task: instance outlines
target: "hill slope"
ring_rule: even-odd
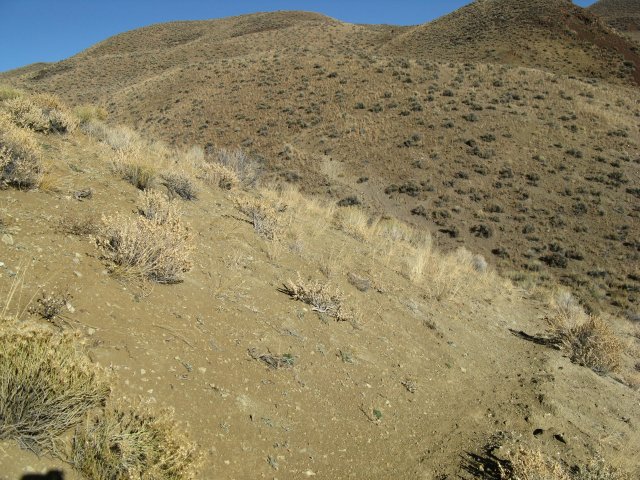
[[[91,359],[110,371],[111,399],[127,406],[143,403],[153,408],[172,407],[204,457],[198,478],[343,478],[396,479],[474,478],[509,464],[520,449],[540,451],[560,466],[584,468],[600,456],[628,473],[638,475],[639,435],[638,392],[631,389],[639,340],[622,321],[612,324],[625,343],[620,372],[608,375],[580,366],[569,350],[560,351],[545,319],[576,308],[569,296],[561,297],[555,310],[539,297],[514,288],[463,249],[447,256],[428,245],[429,236],[393,219],[370,217],[356,208],[345,209],[300,195],[295,189],[239,188],[206,176],[217,162],[216,157],[200,157],[192,150],[174,150],[138,137],[134,132],[88,120],[76,131],[34,133],[27,127],[8,127],[2,116],[1,145],[8,143],[7,130],[29,147],[43,164],[38,188],[1,190],[0,291],[19,293],[4,299],[2,331],[11,323],[39,325],[52,331],[78,331],[74,338],[85,345]],[[179,274],[183,282],[161,285],[143,281],[110,254],[121,245],[155,245],[184,223],[188,246],[175,253],[191,252],[190,262]],[[1,479],[20,478],[27,465],[40,469],[54,466],[65,470],[65,478],[75,479],[69,465],[23,450],[3,438],[0,447]],[[137,230],[132,225],[146,225],[169,205],[177,217],[157,223],[152,237],[137,237],[141,243],[126,242]],[[168,188],[179,173],[192,188],[192,200],[184,200]],[[129,162],[151,173],[141,193],[125,167]],[[117,436],[103,459],[125,454]],[[64,300],[53,314],[40,308],[61,294]],[[122,228],[120,241],[106,241],[112,228]],[[27,389],[35,376],[21,378],[20,389]],[[16,399],[0,397],[6,410]],[[2,170],[3,183],[16,171]],[[0,368],[12,360],[0,354]],[[146,460],[144,454],[128,460]]]
[[[627,34],[636,41],[640,41],[640,2],[633,0],[599,0],[588,8],[588,10],[604,19],[605,21],[618,30]]]
[[[383,52],[397,54],[412,52],[414,56],[427,60],[431,58],[499,63],[538,68],[564,74],[608,79],[631,78],[640,84],[640,73],[625,66],[622,61],[627,60],[640,66],[640,57],[629,42],[597,20],[595,16],[567,0],[535,0],[523,2],[511,0],[477,0],[451,14],[429,23],[418,26],[400,35],[382,48]]]
[[[294,182],[307,192],[327,195],[336,201],[361,202],[373,212],[389,214],[431,229],[440,244],[451,249],[463,243],[486,256],[503,271],[528,284],[560,282],[578,291],[590,309],[609,308],[619,314],[637,312],[639,300],[638,251],[638,89],[618,84],[631,79],[633,65],[608,50],[627,42],[572,3],[558,0],[526,2],[495,0],[477,2],[435,22],[412,28],[345,24],[321,15],[298,12],[279,12],[200,22],[181,22],[154,26],[113,37],[61,63],[3,74],[0,78],[31,89],[55,92],[73,103],[98,102],[107,108],[113,121],[132,125],[173,145],[197,145],[204,149],[240,146],[261,160],[271,180]],[[534,66],[538,68],[515,68],[510,64]],[[569,79],[552,71],[578,76]],[[485,56],[485,47],[497,54]]]

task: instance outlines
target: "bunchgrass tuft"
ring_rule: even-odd
[[[70,428],[81,422],[85,414],[90,410],[103,405],[109,395],[110,389],[102,374],[77,347],[77,340],[70,334],[60,334],[44,328],[19,326],[14,321],[4,321],[0,330],[0,440],[17,440],[20,445],[37,452],[55,450],[55,440]]]
[[[616,370],[620,367],[623,346],[610,325],[598,316],[588,315],[569,292],[561,292],[556,295],[552,305],[553,313],[548,319],[553,339],[565,350],[569,353],[572,362],[588,367],[598,373],[604,374]]]
[[[187,480],[195,478],[198,459],[195,446],[177,428],[169,411],[157,413],[141,408],[134,410],[128,407],[115,406],[88,418],[86,422],[78,427],[73,438],[70,460],[75,469],[91,480]]]

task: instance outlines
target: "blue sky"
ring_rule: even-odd
[[[61,60],[113,35],[150,24],[175,20],[191,20],[217,18],[261,11],[284,10],[302,10],[319,12],[341,20],[356,23],[383,23],[405,25],[423,23],[448,13],[466,4],[468,0],[433,1],[425,0],[341,0],[337,1],[321,0],[225,0],[0,0],[0,43],[3,47],[0,56],[0,72],[36,62],[48,62]],[[591,4],[595,0],[576,0],[577,4],[584,6]]]

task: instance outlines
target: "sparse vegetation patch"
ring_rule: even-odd
[[[0,110],[0,179],[2,183],[22,189],[34,188],[38,186],[44,174],[44,167],[41,160],[40,148],[30,132],[14,126],[9,117]]]
[[[571,361],[590,368],[595,371],[602,374],[617,370],[620,365],[623,346],[609,324],[600,317],[586,314],[569,293],[560,293],[556,299],[554,313],[548,320],[552,330],[552,337],[558,343],[569,353]]]
[[[339,289],[331,287],[328,283],[324,283],[317,281],[310,282],[303,279],[299,274],[296,282],[289,280],[279,291],[288,295],[293,299],[300,301],[311,306],[314,311],[324,314],[334,318],[339,321],[347,321],[353,319],[353,314],[346,309],[344,305],[345,296]]]
[[[191,269],[190,257],[193,247],[190,232],[178,216],[176,207],[168,200],[163,202],[160,197],[151,195],[143,198],[141,209],[142,215],[135,217],[120,215],[104,217],[101,230],[98,236],[98,243],[114,265],[114,272],[125,277],[131,276],[149,279],[159,283],[176,283],[182,281],[183,274]]]

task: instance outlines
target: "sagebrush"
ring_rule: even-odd
[[[176,283],[183,280],[183,274],[191,269],[190,257],[194,247],[190,231],[181,221],[173,204],[168,200],[163,204],[155,197],[142,200],[141,215],[134,217],[122,215],[103,217],[102,227],[98,237],[98,242],[115,266],[114,272],[126,277],[134,277],[145,278],[160,283]]]
[[[39,146],[31,133],[27,130],[16,127],[7,114],[0,112],[0,179],[2,183],[22,189],[36,188],[41,182],[44,172]]]

